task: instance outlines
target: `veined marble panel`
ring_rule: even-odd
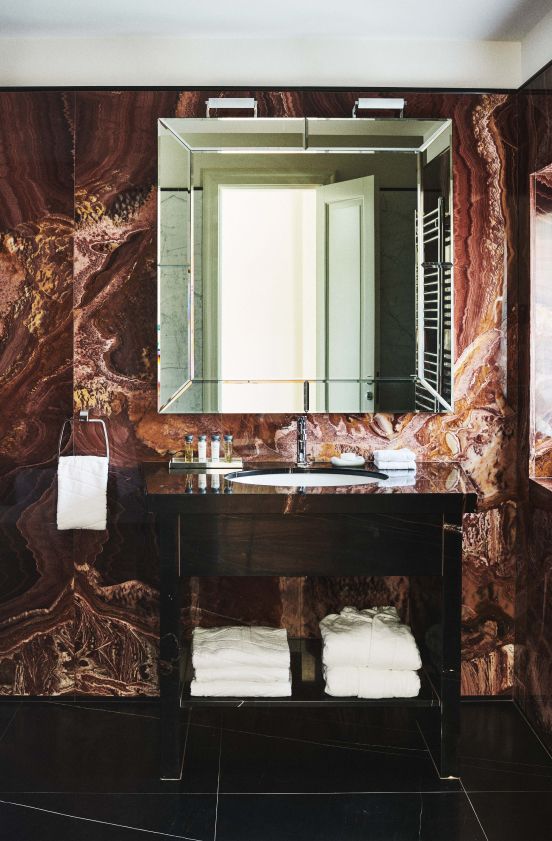
[[[185,433],[233,432],[236,449],[261,458],[294,458],[295,418],[281,415],[158,415],[156,380],[157,253],[156,124],[158,117],[202,116],[208,91],[84,91],[68,95],[47,92],[0,94],[2,151],[12,163],[0,173],[0,273],[5,280],[0,305],[3,459],[9,464],[52,458],[61,419],[72,410],[66,396],[73,376],[75,409],[88,408],[108,418],[113,468],[134,471],[139,461],[163,458],[181,449]],[[455,337],[455,413],[448,415],[383,414],[309,416],[309,439],[314,452],[323,457],[346,446],[367,453],[387,445],[412,447],[420,460],[460,460],[479,490],[482,511],[469,520],[464,567],[464,692],[508,691],[514,576],[512,562],[516,522],[516,329],[513,214],[515,179],[515,97],[499,94],[482,95],[407,92],[407,116],[452,117],[454,137]],[[63,692],[76,685],[78,693],[131,695],[157,692],[155,667],[157,606],[155,544],[137,507],[137,479],[132,479],[133,491],[127,494],[120,482],[111,494],[108,533],[81,535],[73,548],[72,592],[65,603],[66,582],[61,572],[48,604],[41,602],[32,620],[41,631],[31,638],[12,598],[4,599],[6,622],[21,629],[8,653],[8,662],[27,651],[24,683],[29,692]],[[345,599],[376,598],[361,582],[310,582],[281,579],[268,582],[266,591],[240,590],[242,582],[191,582],[185,620],[271,621],[306,634],[321,611]],[[258,98],[260,116],[349,116],[358,91],[243,91]],[[58,534],[40,529],[35,518],[37,533],[29,543],[36,570],[43,556],[52,565]],[[41,634],[56,678],[38,668]],[[69,661],[64,661],[56,642],[67,630]],[[403,599],[401,588],[381,583],[378,598],[390,587],[395,598]],[[72,254],[73,210],[77,226]],[[136,519],[125,521],[128,505]],[[26,163],[17,156],[26,147]]]

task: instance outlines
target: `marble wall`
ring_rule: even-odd
[[[520,554],[518,573],[518,592],[516,596],[516,635],[514,685],[514,698],[539,732],[543,740],[552,750],[552,600],[550,584],[550,573],[552,569],[552,479],[547,479],[529,480],[528,501],[522,509],[525,538],[523,550]]]
[[[550,279],[552,272],[552,152],[550,164],[531,175],[529,194],[531,209],[531,248],[530,263],[531,287],[530,334],[531,338],[530,463],[530,474],[539,477],[552,477],[552,372],[550,368],[550,350],[552,339],[552,286]]]
[[[552,617],[549,582],[552,563],[552,453],[550,366],[550,337],[552,333],[552,300],[550,296],[550,274],[552,207],[552,73],[550,68],[532,81],[519,96],[520,124],[526,128],[520,133],[519,156],[519,282],[521,306],[519,312],[519,368],[520,391],[518,476],[520,548],[517,572],[515,615],[516,644],[514,678],[514,697],[552,750]]]
[[[156,409],[156,118],[203,115],[205,98],[220,91],[129,91],[0,94],[0,408],[1,501],[0,692],[6,694],[156,694],[157,562],[150,524],[146,521],[137,465],[180,449],[185,432],[233,431],[237,450],[246,446],[252,456],[285,458],[294,455],[294,419],[280,415],[210,416],[158,415]],[[391,443],[412,447],[422,460],[460,460],[480,493],[480,510],[466,521],[463,596],[463,690],[466,695],[508,693],[512,682],[516,543],[517,349],[514,198],[516,185],[516,97],[501,95],[407,93],[407,116],[452,117],[454,125],[456,409],[452,415],[311,415],[308,434],[317,454],[326,455],[343,445],[367,451]],[[190,582],[188,620],[217,623],[235,620],[280,622],[294,632],[313,633],[315,617],[330,604],[367,598],[405,600],[402,582],[273,580],[229,581]],[[55,531],[55,485],[52,467],[61,419],[71,411],[71,387],[74,411],[85,407],[108,418],[113,457],[110,478],[108,532],[66,534]],[[349,116],[358,92],[312,91],[247,91],[257,97],[261,116]],[[93,447],[92,430],[78,447]]]
[[[55,92],[0,93],[0,694],[53,694],[72,690],[73,678],[70,669],[74,647],[73,549],[71,535],[55,529],[55,494],[53,458],[62,421],[72,411],[73,287],[73,252],[74,208],[73,187],[74,95]],[[36,466],[20,470],[21,464]]]

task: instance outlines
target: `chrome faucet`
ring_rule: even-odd
[[[306,415],[301,415],[297,417],[297,467],[304,468],[308,468],[307,451],[307,419]]]

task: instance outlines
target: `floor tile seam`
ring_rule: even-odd
[[[19,705],[13,712],[8,722],[0,735],[0,743],[3,741],[11,727],[11,726],[19,711]]]
[[[424,747],[414,748],[403,747],[394,745],[376,744],[365,742],[349,742],[339,739],[322,741],[315,739],[302,739],[297,737],[268,733],[261,731],[222,727],[229,733],[249,735],[278,739],[285,741],[298,741],[310,744],[333,747],[341,747],[370,752],[397,752],[398,756],[403,753],[407,755],[413,755],[417,754],[421,756],[427,754],[427,748]],[[210,725],[196,725],[203,727],[210,727]]]
[[[427,748],[409,748],[397,746],[373,745],[366,743],[350,743],[339,740],[333,741],[321,741],[294,737],[233,728],[222,728],[231,733],[297,742],[325,747],[345,749],[360,752],[383,754],[397,756],[422,757],[427,754]],[[154,717],[123,713],[114,711],[119,715],[136,718],[145,718],[149,720],[158,720]],[[214,725],[202,724],[189,722],[188,727],[197,727],[205,729],[216,729]],[[112,712],[105,710],[96,710],[86,707],[87,711]],[[5,735],[13,718],[13,716],[4,733]],[[57,705],[60,706],[71,707],[71,705]]]
[[[294,737],[279,736],[261,731],[251,730],[247,730],[237,727],[226,727],[222,725],[223,729],[232,733],[243,733],[246,735],[260,735],[275,738],[290,739]],[[389,746],[398,751],[426,753],[427,748],[409,748],[397,746]],[[200,723],[192,720],[189,726],[206,729],[216,729],[217,725]],[[395,728],[385,728],[391,732],[398,733],[419,734],[417,730],[399,730]],[[350,743],[336,738],[332,743],[340,743],[347,746]],[[368,742],[351,743],[362,746],[371,746]]]
[[[516,768],[511,766],[506,768],[490,767],[482,767],[478,765],[464,762],[460,764],[462,769],[471,769],[486,773],[492,773],[511,774],[538,779],[549,779],[552,783],[552,772],[547,774],[531,772],[525,769]]]
[[[433,765],[438,777],[440,777],[439,769],[431,752],[429,746],[422,729],[418,721],[416,719],[416,724],[421,737],[425,745],[431,761]]]
[[[190,725],[191,712],[189,712],[186,729],[186,733],[184,741],[182,752],[182,756],[180,766],[180,772],[179,779],[182,779],[185,760],[186,758],[186,751],[188,743],[188,740]]]
[[[131,713],[113,709],[106,709],[84,705],[77,705],[60,702],[51,702],[51,706],[82,710],[89,712],[95,712],[112,714],[135,718],[157,721],[159,716],[146,715],[139,713]],[[223,728],[230,732],[291,740],[294,737],[280,736],[233,728]],[[408,748],[397,746],[389,746],[393,751],[424,755],[427,750],[423,748]],[[346,748],[350,747],[349,743],[338,740],[334,742],[320,742],[316,740],[299,740],[324,746],[342,746]],[[354,749],[364,750],[385,749],[385,745],[380,746],[362,742],[353,744]],[[207,729],[215,729],[214,725],[204,724],[190,721],[189,726]],[[411,733],[416,731],[399,728],[390,728],[392,732]],[[353,727],[357,725],[349,725]]]
[[[419,824],[418,831],[418,838],[420,839],[421,838],[422,830],[422,826],[423,812],[424,800],[423,795],[420,791],[419,800],[420,798],[420,808],[418,824]]]
[[[180,835],[129,825],[82,816],[74,815],[59,811],[22,803],[0,799],[0,805],[13,806],[43,813],[50,814],[74,820],[116,827],[146,834],[158,836],[162,838],[176,838],[182,841],[204,841],[196,837]]]
[[[473,794],[515,795],[524,795],[541,794],[552,795],[552,789],[519,789],[481,788],[472,788],[463,781],[463,787],[466,793]]]
[[[219,752],[218,763],[217,786],[215,809],[214,832],[213,837],[213,841],[216,841],[217,837],[218,817],[220,794],[221,771],[222,765],[222,758],[223,736],[224,732],[222,726],[219,727]]]
[[[362,790],[340,791],[231,791],[220,790],[220,798],[228,796],[236,797],[245,796],[296,797],[318,797],[337,796],[341,797],[352,796],[368,796],[372,797],[387,796],[439,796],[463,795],[467,793],[461,788],[457,788],[459,789],[446,791],[430,790],[422,790],[418,789],[405,791],[399,790]]]
[[[513,701],[514,707],[519,714],[522,720],[536,739],[547,755],[552,759],[552,752],[549,746],[544,741],[525,711],[514,699]]]
[[[547,770],[552,777],[552,764],[528,763],[504,760],[497,760],[490,758],[471,756],[463,756],[459,756],[459,762],[465,764],[469,764],[474,762],[487,764],[497,766],[516,766],[528,769],[533,768]]]
[[[393,727],[389,726],[381,727],[376,727],[378,725],[359,722],[354,723],[350,723],[339,721],[339,727],[347,729],[368,729],[372,730],[379,729],[379,730],[383,729],[391,733],[402,734],[408,734],[413,735],[418,733],[417,728]],[[293,709],[300,709],[302,713],[306,709],[317,709],[313,707],[306,707],[302,708],[296,707]],[[224,711],[237,710],[239,707],[227,707]],[[335,724],[335,720],[331,720],[331,724]],[[329,722],[316,722],[326,724]],[[259,709],[268,709],[266,708],[256,708]],[[272,711],[277,708],[273,707]]]
[[[421,758],[427,755],[427,748],[402,748],[394,746],[378,745],[372,745],[345,742],[340,740],[322,741],[311,739],[303,739],[296,737],[263,733],[255,731],[236,731],[227,729],[227,733],[240,734],[251,736],[258,736],[261,738],[269,738],[284,741],[292,741],[315,746],[333,748],[341,748],[363,753],[373,753],[391,755],[399,757],[412,758]]]
[[[460,781],[463,791],[472,810],[478,824],[484,837],[485,841],[489,841],[489,838],[484,828],[481,820],[470,797],[463,784],[462,781]]]
[[[351,743],[340,740],[333,740],[325,742],[312,742],[316,744],[344,747],[350,747],[368,752],[372,751],[397,752],[398,756],[404,753],[407,757],[416,755],[423,756],[427,754],[427,748],[409,748],[397,746],[390,746],[378,744],[362,743],[355,742]]]
[[[391,733],[400,734],[408,734],[413,735],[418,733],[417,727],[413,728],[397,727],[391,727],[387,726],[383,728],[379,728]],[[368,729],[372,730],[376,729],[376,725],[373,725],[361,723],[348,723],[340,721],[339,726],[340,728],[351,729]],[[222,711],[225,712],[234,711],[240,708],[236,705],[235,707],[227,707]],[[297,707],[294,709],[301,709],[301,712],[308,709],[316,709],[313,707],[305,707],[301,708]],[[187,707],[185,706],[180,709],[192,709],[197,710],[197,707]],[[196,726],[213,726],[198,723]],[[248,710],[255,709],[248,706]],[[256,708],[259,709],[268,709],[266,708]],[[211,710],[216,708],[207,708]],[[271,709],[274,711],[275,707]],[[236,729],[240,728],[232,728]]]
[[[70,709],[80,711],[103,713],[125,716],[132,718],[142,718],[155,721],[158,720],[159,716],[142,714],[143,713],[132,713],[114,709],[106,709],[99,707],[92,706],[84,704],[73,704],[58,702],[50,702],[47,706],[56,707],[62,707],[65,709]]]
[[[0,790],[0,796],[75,796],[94,796],[101,797],[114,796],[118,797],[125,796],[159,796],[163,797],[170,796],[174,797],[179,796],[187,797],[190,796],[214,796],[216,791],[178,791],[128,790],[109,791],[97,790],[64,790],[66,789],[48,790],[29,789],[21,790]]]
[[[321,742],[303,739],[296,737],[269,734],[252,731],[238,730],[227,728],[223,728],[226,732],[241,735],[256,736],[262,738],[273,739],[283,741],[289,741],[304,744],[355,751],[361,753],[373,753],[379,755],[392,755],[403,758],[421,758],[429,752],[428,749],[415,749],[419,757],[411,757],[403,752],[403,749],[390,747],[390,749],[361,748],[344,743],[339,743]]]

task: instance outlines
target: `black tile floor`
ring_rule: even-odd
[[[157,705],[151,704],[0,703],[0,841],[155,841],[178,838],[193,841],[550,841],[552,837],[552,761],[513,704],[501,701],[462,703],[461,781],[440,781],[410,709],[326,709],[316,710],[251,708],[182,712],[186,746],[181,783],[161,783],[158,777]]]

